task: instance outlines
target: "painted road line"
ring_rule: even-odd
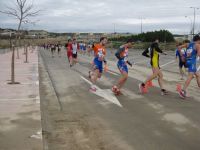
[[[42,141],[42,131],[41,130],[39,131],[34,134],[30,136],[30,138],[41,139]]]
[[[161,67],[162,67],[166,66],[175,62],[175,60],[173,60],[169,62],[160,66]]]
[[[112,71],[108,70],[107,72],[113,75],[118,76],[120,76],[118,74]]]
[[[26,98],[12,99],[13,98],[9,99],[5,98],[6,99],[0,99],[0,102],[15,101],[27,101],[40,100],[40,98],[38,97],[34,98]]]
[[[132,63],[135,65],[142,63],[145,63],[150,61],[148,60],[144,60],[136,62]]]
[[[200,65],[197,70],[198,71],[200,71]]]
[[[119,107],[123,107],[120,103],[116,97],[110,89],[100,89],[100,88],[96,86],[97,90],[96,92],[91,92],[94,94],[98,96],[103,98],[108,101],[119,106]],[[82,79],[87,83],[90,85],[92,85],[92,83],[88,80],[82,76],[80,76],[81,78]]]

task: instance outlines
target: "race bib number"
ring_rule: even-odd
[[[100,61],[103,61],[104,56],[103,51],[104,50],[100,49],[98,51],[98,57]]]
[[[186,51],[187,57],[190,57],[192,53],[193,49],[191,48],[187,49],[187,53]]]

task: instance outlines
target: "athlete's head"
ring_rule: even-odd
[[[159,39],[157,37],[154,42],[157,43],[159,43]]]
[[[179,42],[180,43],[176,43],[178,44],[176,45],[178,50],[181,50],[183,45],[183,43]]]
[[[189,45],[190,44],[190,40],[184,40],[182,46],[182,48],[187,48]]]
[[[68,39],[68,43],[71,44],[72,42],[72,40],[70,39]]]
[[[74,37],[73,42],[74,43],[76,43],[76,39]]]
[[[126,45],[128,48],[132,47],[132,46],[134,43],[132,39],[128,39],[126,43]]]
[[[100,42],[103,46],[107,44],[108,40],[107,37],[101,37],[100,40]]]
[[[200,41],[200,35],[198,34],[194,36],[193,39],[194,42]]]
[[[193,37],[193,42],[195,42],[195,45],[198,51],[200,51],[200,35],[198,34]]]

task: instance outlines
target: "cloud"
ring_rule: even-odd
[[[188,7],[193,6],[200,7],[199,3],[196,2],[196,0],[172,0],[168,1],[150,0],[149,1],[143,0],[138,1],[134,0],[114,0],[116,1],[110,0],[99,1],[95,0],[34,0],[35,8],[43,10],[38,17],[34,18],[36,20],[41,20],[34,26],[30,25],[26,27],[30,29],[43,29],[51,31],[62,32],[114,32],[114,23],[116,26],[116,32],[130,32],[139,33],[140,31],[141,18],[143,18],[144,31],[147,31],[163,29],[167,29],[175,33],[184,33],[191,27],[191,22],[189,18],[193,19],[193,10]],[[5,15],[0,14],[0,27],[16,27],[15,20]],[[0,0],[0,9],[3,10],[5,5],[11,5],[14,0]],[[197,30],[200,30],[200,9],[197,12],[197,22],[196,26]],[[190,16],[186,19],[185,16]]]

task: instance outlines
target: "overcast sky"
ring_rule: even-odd
[[[191,21],[193,21],[193,9],[190,8],[191,6],[196,7],[200,7],[200,2],[197,0],[164,0],[166,1],[158,0],[106,0],[102,1],[98,0],[34,0],[35,8],[37,9],[41,9],[40,15],[33,20],[40,20],[34,25],[24,25],[23,28],[28,29],[42,29],[55,32],[113,32],[115,27],[115,32],[122,32],[141,33],[141,18],[143,18],[143,32],[162,29],[166,29],[174,33],[188,34],[191,27]],[[11,17],[1,14],[0,15],[0,28],[16,28],[16,20]],[[17,0],[0,0],[0,9],[3,10],[5,5],[9,6],[13,6],[12,3]],[[196,11],[196,31],[200,31],[200,9]],[[186,15],[189,18],[185,18]]]

